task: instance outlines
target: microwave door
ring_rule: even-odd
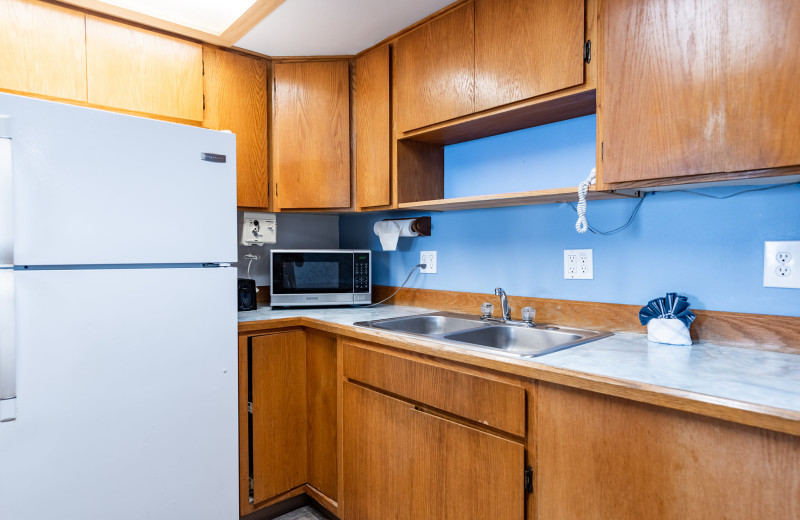
[[[274,253],[272,273],[272,290],[274,294],[298,295],[305,294],[352,294],[354,282],[353,265],[353,252],[285,252],[283,253]]]

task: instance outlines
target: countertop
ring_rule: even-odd
[[[778,430],[800,435],[800,355],[763,351],[697,341],[693,346],[674,346],[649,342],[645,334],[620,333],[593,342],[535,358],[523,360],[461,348],[452,344],[378,330],[352,326],[355,322],[427,313],[435,310],[403,306],[381,305],[372,308],[272,309],[267,308],[239,313],[240,330],[246,322],[283,322],[288,319],[300,319],[343,326],[360,338],[384,342],[394,338],[393,345],[464,361],[469,356],[475,359],[474,364],[495,369],[505,364],[509,372],[560,383],[565,375],[568,381],[582,377],[588,382],[618,384],[648,394],[655,393],[758,414],[775,416],[789,423]],[[741,420],[745,423],[769,427],[758,422]],[[627,398],[625,391],[616,394]],[[726,414],[709,414],[727,418]]]

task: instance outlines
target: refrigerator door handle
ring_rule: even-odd
[[[16,348],[15,325],[15,304],[14,271],[10,269],[0,269],[0,422],[12,421],[16,419]]]
[[[14,226],[12,160],[12,141],[9,135],[10,117],[0,115],[0,267],[9,266],[14,263],[13,254],[14,249],[13,244]]]

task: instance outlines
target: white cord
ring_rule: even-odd
[[[596,168],[592,168],[590,175],[587,179],[581,182],[578,187],[578,193],[579,199],[577,207],[578,219],[575,226],[577,233],[585,233],[588,229],[588,222],[586,218],[586,213],[587,207],[586,200],[586,196],[590,185],[595,184],[596,176]]]
[[[260,256],[252,254],[245,254],[244,258],[249,260],[247,270],[247,275],[248,279],[252,279],[250,275],[250,270],[253,260],[257,260],[260,259]]]

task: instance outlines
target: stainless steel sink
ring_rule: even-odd
[[[453,343],[461,347],[517,357],[536,357],[606,337],[612,333],[589,330],[568,328],[537,324],[533,327],[483,321],[479,317],[454,313],[441,312],[429,314],[354,323],[355,325],[385,330]]]
[[[393,331],[424,335],[435,335],[451,333],[482,326],[483,323],[470,319],[438,314],[432,315],[422,315],[374,321],[371,326],[375,328],[379,328]]]

